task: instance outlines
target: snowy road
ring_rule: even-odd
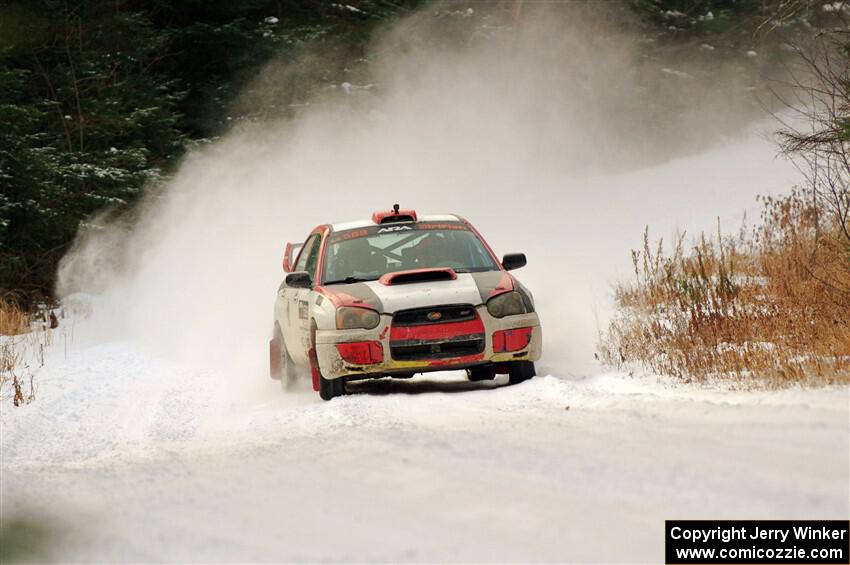
[[[515,386],[469,384],[458,374],[358,386],[358,393],[323,404],[309,391],[283,395],[272,382],[234,389],[235,379],[155,358],[127,341],[52,350],[38,377],[41,389],[36,403],[14,411],[4,405],[2,421],[2,516],[48,526],[38,559],[65,561],[603,561],[660,562],[665,518],[846,518],[848,514],[848,389],[765,392],[718,392],[611,374],[568,379],[549,375]]]

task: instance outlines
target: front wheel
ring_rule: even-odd
[[[324,378],[319,372],[320,397],[324,400],[327,401],[337,396],[345,395],[345,387],[344,378],[328,379]]]
[[[514,361],[509,363],[509,382],[512,384],[517,384],[525,381],[535,376],[536,375],[534,363],[529,361]]]

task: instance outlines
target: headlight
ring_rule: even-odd
[[[380,319],[380,315],[375,311],[370,309],[357,307],[341,307],[336,310],[336,325],[337,329],[372,329],[378,326]]]
[[[526,308],[520,294],[515,291],[501,294],[489,300],[486,305],[489,313],[494,317],[499,318],[506,316],[526,313]]]

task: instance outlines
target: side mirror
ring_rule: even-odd
[[[284,272],[289,273],[292,271],[292,267],[290,258],[292,250],[292,243],[288,242],[286,245],[283,258],[282,265]]]
[[[291,272],[285,278],[285,282],[288,287],[297,288],[304,288],[308,289],[313,287],[313,282],[309,273],[305,271]]]
[[[505,254],[503,257],[502,264],[505,270],[509,271],[523,267],[527,264],[527,260],[524,253],[513,253],[509,254]]]

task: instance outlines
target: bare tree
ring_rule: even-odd
[[[850,30],[840,8],[832,19],[835,25],[816,31],[806,42],[791,46],[797,59],[787,67],[790,87],[774,93],[788,110],[780,117],[783,127],[779,133],[784,153],[794,162],[805,176],[816,212],[828,214],[827,221],[836,228],[850,246]]]
[[[812,277],[823,283],[827,294],[843,302],[850,298],[850,1],[822,4],[808,0],[789,0],[780,4],[787,10],[776,13],[770,27],[776,29],[783,26],[783,18],[798,17],[808,8],[808,31],[786,45],[793,51],[793,57],[786,64],[786,76],[772,92],[785,110],[775,115],[783,125],[779,133],[782,150],[804,176],[803,190],[810,202],[801,213],[811,217],[798,225],[812,226],[810,237],[797,239],[809,242],[808,264],[804,266]]]

